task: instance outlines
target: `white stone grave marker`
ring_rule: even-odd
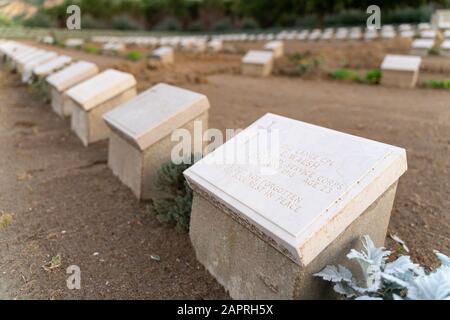
[[[155,195],[155,183],[158,171],[163,163],[171,161],[172,150],[179,142],[171,140],[171,135],[175,129],[187,130],[193,145],[195,138],[203,139],[203,133],[207,130],[209,102],[206,96],[187,90],[165,84],[158,84],[102,116],[112,131],[109,143],[109,156],[108,163],[114,174],[126,185],[131,188],[138,199],[148,199]],[[203,141],[198,142],[198,152],[202,153]],[[195,144],[191,149],[194,154]],[[190,156],[191,152],[186,151]]]
[[[404,149],[271,114],[267,114],[252,125],[188,169],[184,174],[194,191],[194,197],[190,225],[190,237],[198,259],[217,280],[221,283],[234,299],[278,299],[323,298],[312,274],[322,270],[327,264],[338,264],[345,260],[345,256],[362,235],[370,235],[378,247],[384,243],[398,180],[407,169],[406,154]],[[273,153],[268,149],[278,147],[278,152]],[[275,138],[263,139],[274,134]],[[267,162],[258,161],[266,158]]]
[[[133,75],[111,69],[109,69],[73,87],[67,91],[67,98],[65,102],[65,108],[72,110],[71,121],[71,127],[81,140],[85,146],[98,141],[109,138],[109,130],[102,118],[103,114],[111,110],[134,97],[136,94],[136,81]]]
[[[271,74],[273,68],[274,58],[273,53],[268,51],[264,51],[250,50],[244,57],[242,61],[242,72],[244,75],[255,76],[267,76]]]

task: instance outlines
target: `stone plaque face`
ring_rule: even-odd
[[[423,49],[430,49],[434,46],[435,42],[433,39],[415,39],[412,44],[412,48]]]
[[[133,75],[115,70],[109,69],[72,88],[67,91],[67,95],[81,106],[86,111],[88,111],[102,103],[136,86],[136,81]]]
[[[366,208],[392,185],[406,169],[406,153],[403,149],[271,114],[267,114],[245,130],[186,171],[185,175],[192,184],[226,205],[233,212],[276,243],[282,248],[288,250],[293,258],[301,263],[306,264],[321,251],[302,253],[302,247],[305,242],[324,232],[317,240],[325,235],[330,242],[364,211],[346,213],[344,208],[369,186],[372,194],[357,200],[364,202],[361,207]],[[327,224],[331,220],[338,220],[341,214],[352,216],[351,220],[328,228]],[[275,139],[268,143],[256,143],[264,132],[270,132]],[[256,158],[264,159],[263,154],[270,155],[267,162],[255,162]]]
[[[415,71],[419,70],[422,58],[417,56],[397,55],[386,55],[381,65],[381,69],[386,70],[409,71]]]
[[[59,92],[64,91],[78,83],[84,80],[93,76],[98,73],[98,68],[95,64],[84,61],[79,61],[60,71],[56,73],[51,75],[47,78],[47,82],[57,89]]]
[[[164,56],[173,54],[173,49],[170,47],[161,47],[153,51],[153,55],[157,57],[164,57]]]
[[[272,52],[264,51],[250,50],[245,56],[242,61],[243,63],[254,64],[260,64],[264,65],[271,62],[273,59],[273,54]]]
[[[158,140],[167,136],[175,129],[179,128],[208,110],[209,104],[207,97],[201,94],[166,84],[158,84],[129,101],[105,114],[103,118],[111,127],[130,140],[138,145],[142,151]]]
[[[55,58],[44,64],[37,66],[33,71],[36,75],[40,76],[43,75],[47,75],[53,72],[53,71],[63,67],[68,64],[72,61],[71,57],[67,56],[60,56],[56,58]]]

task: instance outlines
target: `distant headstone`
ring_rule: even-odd
[[[284,43],[281,41],[270,41],[272,42],[268,42],[264,47],[264,51],[265,50],[272,52],[275,59],[280,58],[284,55]]]
[[[84,45],[84,39],[78,38],[70,38],[65,41],[65,46],[69,48],[78,48]]]
[[[79,61],[47,77],[46,81],[49,85],[50,89],[51,103],[53,110],[59,115],[63,117],[71,115],[72,111],[65,101],[67,100],[66,91],[74,86],[96,75],[99,71],[98,67],[92,63],[84,61]]]
[[[219,52],[223,50],[223,41],[221,40],[212,40],[208,43],[208,47],[209,51],[214,52]]]
[[[436,30],[425,30],[420,32],[420,37],[424,39],[434,39],[436,38],[438,34]]]
[[[33,69],[33,73],[37,78],[41,79],[63,68],[68,65],[72,62],[72,58],[68,56],[63,55],[55,58],[51,60],[44,64],[39,65]]]
[[[445,29],[450,28],[450,9],[443,9],[441,10],[436,10],[432,17],[431,22],[432,20],[432,26],[435,28],[441,29]]]
[[[109,130],[102,118],[103,114],[109,111],[136,96],[136,81],[133,75],[115,70],[109,69],[75,86],[67,91],[67,98],[65,102],[65,108],[72,109],[71,122],[71,127],[86,147],[92,143],[109,138]]]
[[[423,56],[427,56],[430,50],[434,47],[435,43],[435,39],[417,39],[412,42],[410,54],[413,55]]]
[[[381,69],[383,73],[381,83],[385,85],[396,86],[408,88],[412,88],[415,87],[417,82],[422,58],[419,56],[393,55],[389,55],[391,54],[385,56],[381,66]]]
[[[148,199],[155,195],[155,183],[157,179],[157,172],[163,163],[171,161],[172,151],[177,142],[171,141],[171,134],[176,129],[188,130],[193,145],[197,136],[201,138],[208,127],[208,116],[209,102],[206,96],[180,88],[164,84],[158,84],[117,108],[102,116],[112,131],[109,143],[109,156],[108,163],[114,174],[126,185],[131,188],[138,199]],[[202,143],[200,142],[200,153],[202,149]]]
[[[441,55],[445,57],[450,58],[450,40],[444,40],[441,45],[440,50]]]
[[[174,52],[173,48],[166,46],[164,47],[160,47],[157,49],[153,51],[152,56],[153,58],[158,60],[163,64],[173,64],[174,62]]]
[[[271,114],[267,114],[252,125],[185,171],[184,174],[194,192],[190,224],[190,236],[197,258],[234,299],[313,299],[324,298],[326,290],[312,275],[328,265],[342,264],[350,248],[364,235],[369,235],[378,246],[383,246],[395,195],[398,179],[407,169],[405,150],[396,147]],[[269,151],[275,146],[278,152]]]
[[[118,42],[106,42],[102,47],[102,52],[108,55],[113,55],[118,54],[125,51],[126,49],[126,47],[124,43]]]
[[[33,59],[28,61],[23,65],[22,70],[19,69],[20,74],[21,72],[22,78],[22,82],[28,82],[32,79],[33,71],[37,66],[45,64],[51,60],[56,58],[57,56],[58,55],[54,52],[50,52],[48,51],[38,56]]]
[[[264,51],[250,50],[244,57],[242,61],[242,72],[244,75],[262,77],[270,75],[272,71],[274,62],[274,57],[272,52]]]

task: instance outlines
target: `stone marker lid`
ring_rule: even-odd
[[[187,123],[193,120],[209,109],[210,105],[207,96],[173,86],[161,83],[149,89],[127,102],[103,115],[103,118],[112,129],[134,144],[138,146],[140,150],[144,150],[161,139],[171,134],[173,130],[183,127]]]
[[[37,76],[44,75],[46,75],[57,69],[58,69],[68,64],[72,61],[72,58],[68,56],[60,56],[53,59],[42,65],[37,66],[33,71]]]
[[[434,46],[435,42],[433,39],[415,39],[412,44],[412,48],[423,49],[430,49]]]
[[[81,80],[85,79],[86,75],[94,75],[98,73],[98,67],[94,64],[89,62],[83,61],[79,61],[58,72],[51,75],[47,78],[47,82],[60,92],[64,91],[76,84],[78,84]]]
[[[106,101],[136,86],[136,81],[133,75],[123,72],[111,69],[109,69],[95,76],[68,90],[67,95],[77,103],[82,108],[86,111],[88,111]]]
[[[450,50],[450,40],[444,40],[441,45],[441,49],[448,50]]]
[[[422,58],[418,56],[398,55],[393,55],[389,54],[385,56],[380,69],[385,70],[408,71],[415,71],[419,70],[422,60]]]
[[[273,59],[273,53],[268,51],[266,51],[250,50],[244,57],[242,61],[243,63],[254,64],[266,64],[272,61]]]
[[[324,128],[272,114],[266,114],[248,128],[211,153],[183,173],[192,187],[203,196],[218,205],[255,233],[301,266],[306,266],[335,239],[394,183],[407,169],[406,153],[404,149]],[[263,156],[269,150],[262,143],[256,149],[255,142],[259,140],[263,130],[278,133],[279,149],[279,161],[272,157],[271,161],[279,167],[271,165],[272,172],[262,165],[252,164],[244,161],[232,162],[233,155],[252,155]]]
[[[269,50],[274,50],[283,46],[283,42],[281,41],[272,41],[265,44],[264,49]]]
[[[170,47],[165,46],[163,47],[159,47],[159,48],[154,50],[152,54],[157,57],[159,57],[163,56],[167,54],[171,54],[173,51],[174,50]]]

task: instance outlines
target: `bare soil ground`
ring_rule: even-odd
[[[111,173],[106,165],[107,143],[100,143],[85,149],[71,131],[67,122],[53,114],[48,104],[20,83],[17,76],[1,71],[0,77],[0,213],[12,213],[12,224],[0,229],[0,298],[67,299],[85,298],[148,299],[184,298],[205,299],[227,298],[227,294],[213,278],[197,263],[187,235],[160,224]],[[214,55],[177,54],[177,64],[171,67],[149,66],[146,60],[134,63],[120,58],[99,56],[71,50],[57,50],[98,63],[102,69],[114,67],[134,73],[142,90],[161,80],[207,94],[211,102],[210,127],[221,129],[245,127],[264,114],[270,112],[406,148],[408,154],[409,170],[401,179],[389,230],[407,242],[413,258],[429,267],[436,266],[433,248],[450,255],[450,92],[430,89],[401,89],[336,82],[321,79],[313,80],[275,76],[263,80],[238,76],[240,57],[237,53]],[[72,264],[80,265],[82,273],[82,290],[74,291],[67,290],[65,269]],[[50,272],[41,267],[59,254],[62,258],[60,267]],[[349,51],[364,54],[366,43]],[[395,251],[397,245],[388,238],[387,246]],[[152,255],[161,256],[161,262],[153,260]],[[311,44],[311,50],[320,50]]]

